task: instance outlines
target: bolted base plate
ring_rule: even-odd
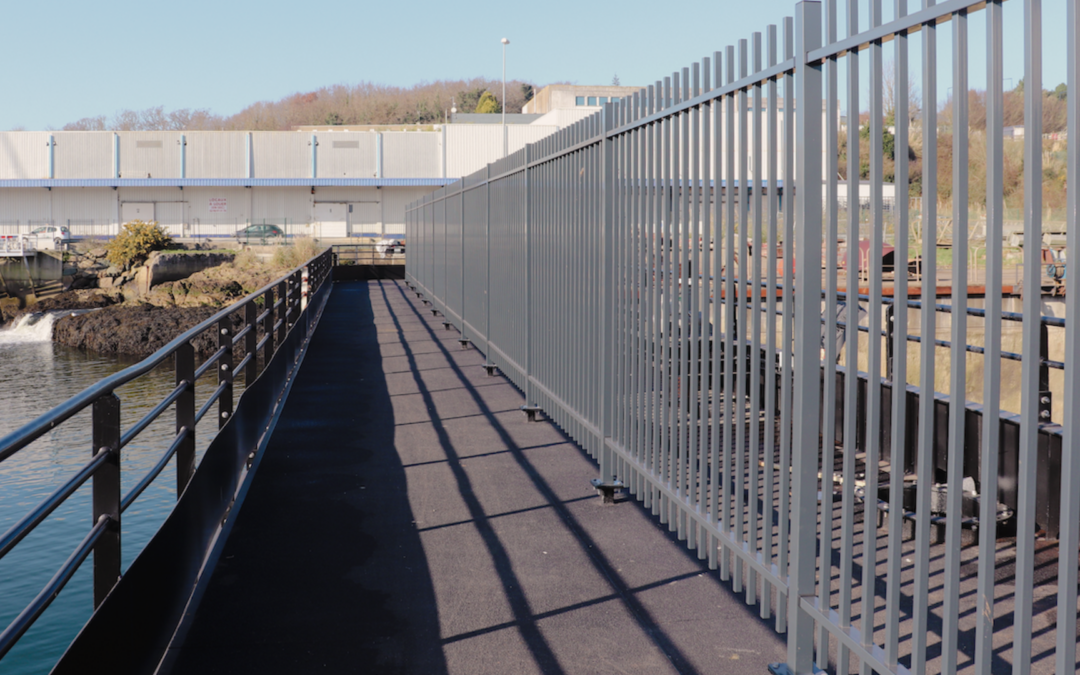
[[[438,314],[438,310],[434,308],[431,308],[430,310],[433,316],[437,316]]]
[[[457,341],[459,341],[462,351],[468,349],[471,344],[471,339],[467,338],[461,338]]]
[[[497,367],[496,364],[490,363],[485,362],[482,366],[486,371],[488,377],[495,376]]]
[[[590,481],[593,487],[596,488],[597,493],[601,498],[601,503],[606,505],[615,503],[615,491],[624,487],[623,481],[616,480],[605,482],[598,478]]]
[[[541,410],[540,406],[530,405],[521,406],[520,410],[525,413],[527,417],[527,421],[534,422],[538,421],[537,419],[537,415]]]
[[[443,322],[444,328],[446,330],[451,330],[452,326],[453,326],[452,322],[446,321]]]

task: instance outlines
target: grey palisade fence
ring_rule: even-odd
[[[1004,24],[1010,4],[950,0],[913,9],[896,0],[886,20],[880,0],[796,4],[796,15],[654,84],[409,206],[407,281],[453,327],[526,394],[526,412],[542,411],[599,460],[601,486],[623,485],[788,636],[788,661],[774,670],[901,673],[1076,672],[1080,450],[1070,421],[1080,418],[1077,330],[1060,317],[1043,316],[1042,191],[1042,12],[1039,0],[1022,0],[1025,132],[1023,209],[1022,313],[1002,311],[1004,262]],[[954,92],[968,92],[971,54],[985,67],[986,134],[942,133],[938,41],[948,45],[943,78]],[[967,259],[977,224],[969,221],[968,150],[985,147],[984,261]],[[1078,137],[1078,3],[1065,1],[1068,108],[1068,140]],[[1067,252],[1076,249],[1078,154],[1067,143]],[[867,141],[889,134],[897,147],[921,150],[921,193],[891,198],[888,187],[909,185],[915,155]],[[1018,368],[1019,410],[1002,412],[1002,364]],[[938,200],[938,157],[953,160],[952,203]],[[865,252],[891,249],[891,257],[871,255],[848,275],[846,243],[863,240]],[[951,130],[969,129],[969,96],[957,96],[948,107]],[[1080,289],[1075,273],[1064,280],[1064,317],[1075,317]],[[952,259],[939,261],[937,226],[951,218]],[[913,79],[921,82],[922,104],[915,108],[904,95]],[[1020,348],[1003,350],[1002,329],[1018,329]],[[985,302],[969,304],[969,287],[986,286]],[[969,45],[969,23],[975,21],[983,37]],[[860,167],[860,143],[868,144],[868,167]],[[862,116],[865,134],[846,133]],[[838,12],[850,30],[838,36]],[[858,194],[866,207],[846,209]]]

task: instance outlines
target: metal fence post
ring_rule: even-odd
[[[615,478],[614,453],[609,446],[612,436],[614,370],[613,366],[614,352],[611,348],[614,340],[614,262],[613,258],[614,238],[614,220],[613,216],[614,198],[614,145],[607,135],[613,128],[613,105],[606,102],[603,106],[600,143],[602,167],[600,191],[601,224],[602,230],[600,322],[598,353],[601,365],[600,404],[600,420],[599,477],[592,482],[605,503],[614,503],[614,489],[622,485]]]
[[[288,288],[286,280],[282,280],[277,287],[278,291],[277,295],[281,303],[278,307],[277,316],[277,321],[279,322],[277,340],[278,344],[282,344],[286,337],[288,330],[288,321],[287,317],[288,305]]]
[[[92,521],[95,525],[103,518],[108,518],[111,522],[94,547],[93,579],[94,608],[98,607],[120,578],[121,562],[121,542],[120,511],[121,496],[120,457],[120,400],[113,392],[94,401],[92,412],[92,450],[94,457],[100,452],[108,452],[111,456],[97,470],[92,479]]]
[[[233,409],[233,390],[232,325],[232,315],[230,314],[221,320],[218,325],[219,331],[219,348],[224,350],[219,361],[218,374],[219,387],[223,387],[218,402],[218,423],[219,429],[223,427],[231,416]]]
[[[195,423],[196,411],[195,388],[195,359],[194,348],[190,343],[186,343],[175,351],[175,381],[177,385],[187,382],[187,388],[176,401],[176,433],[186,432],[186,436],[176,451],[177,498],[179,499],[189,482],[195,470]]]
[[[524,194],[524,220],[526,273],[525,278],[526,295],[525,330],[525,389],[526,397],[525,404],[521,409],[526,413],[528,421],[535,421],[539,406],[537,406],[534,385],[532,380],[533,376],[532,345],[533,347],[532,333],[533,295],[532,291],[533,281],[532,232],[529,209],[529,189],[526,175]],[[490,197],[487,202],[488,218],[490,222]],[[528,161],[528,152],[526,148],[526,164]]]
[[[487,182],[490,178],[490,163],[485,168],[486,174],[484,186],[484,208],[485,250],[486,255],[485,266],[485,303],[486,307],[485,332],[486,343],[485,348],[485,362],[483,365],[489,377],[494,375],[495,364],[491,354],[491,306],[492,302],[491,289],[491,247],[490,224],[490,188]],[[528,146],[526,146],[526,166],[528,159]],[[526,333],[527,341],[529,333],[527,328]],[[527,188],[527,172],[526,174],[526,190]],[[526,364],[528,364],[528,356],[526,356]],[[528,394],[525,401],[528,403]]]
[[[819,303],[822,284],[821,266],[822,200],[822,63],[807,64],[807,53],[821,45],[821,3],[802,1],[796,7],[796,59],[795,82],[797,156],[796,163],[796,284],[794,371],[794,420],[819,420],[819,366],[821,333]],[[814,667],[814,620],[801,603],[814,601],[816,568],[816,516],[819,424],[795,424],[793,449],[791,555],[789,607],[788,663],[798,675],[811,675]]]

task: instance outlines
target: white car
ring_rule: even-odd
[[[36,228],[29,233],[29,238],[35,242],[36,247],[40,249],[46,247],[50,244],[58,251],[63,245],[71,242],[72,238],[70,232],[66,226],[54,226],[50,225]]]
[[[383,238],[376,242],[375,247],[375,252],[385,258],[391,257],[394,254],[405,254],[405,239]]]

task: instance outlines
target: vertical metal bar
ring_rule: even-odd
[[[692,405],[692,395],[690,377],[690,346],[691,327],[695,319],[691,314],[691,300],[690,293],[692,258],[689,238],[691,218],[689,172],[690,110],[685,110],[678,115],[679,129],[679,215],[676,246],[678,251],[679,271],[679,291],[677,300],[679,307],[679,400],[678,419],[679,449],[679,473],[678,492],[681,498],[678,516],[679,540],[687,540],[688,518],[686,508],[690,501],[688,484],[692,450],[689,444],[690,416]],[[692,98],[689,68],[682,68],[681,79],[682,86],[678,102],[684,102]]]
[[[796,283],[804,309],[795,315],[795,360],[794,413],[796,420],[819,420],[819,370],[820,318],[815,306],[821,292],[821,199],[822,116],[818,101],[823,100],[821,63],[807,64],[807,53],[821,44],[821,4],[814,2],[800,2],[796,7],[796,102],[801,102],[796,109],[797,137],[801,139],[800,152],[796,160],[797,203],[796,210],[799,223],[796,233]],[[812,598],[815,590],[817,473],[819,468],[817,423],[801,425],[794,435],[792,489],[792,557],[790,575],[788,659],[797,674],[811,673],[813,669],[814,621],[800,606],[803,598]]]
[[[704,144],[707,152],[706,165],[710,166],[710,176],[712,200],[711,208],[712,220],[708,233],[712,260],[710,296],[711,313],[710,318],[710,360],[711,400],[710,487],[709,504],[711,521],[719,532],[726,532],[726,522],[720,522],[719,498],[726,493],[726,487],[720,484],[721,473],[720,436],[728,430],[722,414],[721,396],[724,392],[721,380],[721,347],[724,334],[721,330],[721,309],[723,305],[722,266],[722,170],[722,99],[714,99],[710,104],[711,126],[707,124]],[[720,540],[712,537],[709,544],[709,569],[718,569]],[[722,85],[722,53],[716,50],[713,54],[713,78],[717,88]],[[712,143],[711,152],[709,148],[710,131]]]
[[[859,53],[847,54],[848,87],[847,164],[847,207],[848,229],[845,241],[845,316],[844,339],[846,354],[844,373],[844,409],[841,526],[841,543],[839,615],[841,629],[850,629],[852,612],[855,509],[854,487],[857,449],[857,358],[859,338],[857,327],[859,316],[858,292],[860,155],[858,126],[860,93],[859,88]],[[848,0],[847,24],[849,37],[858,33],[858,6],[856,0]],[[849,672],[850,651],[842,641],[839,646],[837,672]],[[831,307],[825,311],[837,312],[839,308]]]
[[[778,169],[777,144],[777,81],[771,78],[768,82],[766,122],[767,153],[764,162],[767,179],[767,247],[766,282],[765,345],[763,363],[765,405],[763,445],[764,482],[763,493],[764,506],[762,548],[764,560],[771,563],[773,556],[773,537],[776,405],[776,308],[778,221],[777,173]],[[776,24],[767,26],[766,49],[768,66],[772,68],[778,61],[778,37]],[[763,578],[763,595],[760,615],[764,620],[770,618],[772,589],[768,581]],[[759,175],[755,180],[760,187],[764,182]],[[777,613],[782,613],[784,609],[777,606]],[[759,167],[763,158],[758,154]]]
[[[876,622],[876,589],[878,554],[877,515],[881,426],[881,372],[882,258],[884,227],[882,201],[883,163],[883,116],[882,112],[883,80],[882,43],[874,40],[869,46],[870,112],[870,178],[871,222],[868,260],[869,282],[866,407],[867,422],[864,446],[865,470],[865,491],[863,525],[863,537],[861,633],[864,648],[873,648]],[[882,0],[870,0],[870,27],[875,28],[882,24]],[[860,664],[861,673],[869,675],[870,666],[865,661]],[[858,317],[849,311],[848,321]],[[858,373],[850,371],[849,376],[855,377]],[[849,243],[849,266],[851,260]]]
[[[935,134],[923,134],[922,236],[923,240],[921,297],[922,303],[920,346],[919,425],[917,452],[917,488],[915,513],[930,514],[930,492],[933,480],[934,396],[927,394],[934,391],[936,316],[934,298],[936,294],[937,269],[936,262],[937,198],[937,143]],[[930,529],[930,518],[922,516],[915,520],[915,580],[913,604],[912,672],[926,672],[926,646],[929,623],[928,608]],[[922,30],[922,58],[924,99],[922,129],[937,129],[937,54],[936,25],[928,24]],[[935,0],[924,0],[924,7],[933,6]]]
[[[682,196],[685,174],[682,170],[683,166],[685,131],[682,124],[683,116],[673,112],[671,119],[672,140],[671,235],[672,294],[671,343],[671,390],[672,394],[671,417],[671,441],[673,487],[677,500],[672,513],[674,520],[669,522],[669,530],[676,531],[679,541],[684,538],[682,503],[685,495],[683,487],[685,452],[683,405],[686,394],[684,382],[685,362],[684,333],[687,321],[686,306],[683,302],[685,264],[683,250],[683,231],[685,215]],[[672,103],[677,104],[683,100],[683,88],[686,83],[677,70],[672,76]]]
[[[750,274],[749,231],[749,190],[747,153],[749,144],[747,91],[742,88],[737,95],[738,116],[737,121],[739,133],[738,144],[737,204],[738,218],[737,252],[738,282],[736,297],[736,328],[735,332],[736,382],[736,393],[734,414],[735,424],[735,536],[740,547],[746,543],[746,500],[743,495],[747,487],[747,397],[748,361],[751,357],[747,340],[747,308],[749,295],[752,291],[748,278]],[[748,76],[748,41],[744,39],[738,41],[739,57],[739,78],[744,81]],[[735,562],[735,575],[734,588],[737,593],[743,591],[743,561],[739,556]],[[747,576],[746,602],[753,602],[754,573],[750,569]]]
[[[781,443],[780,518],[779,537],[781,543],[778,560],[779,572],[786,577],[789,572],[788,563],[791,544],[790,540],[791,508],[790,500],[791,488],[790,476],[793,420],[793,353],[792,346],[794,314],[794,292],[785,292],[783,298],[783,355],[781,401]],[[790,186],[794,192],[795,162],[794,150],[796,125],[794,111],[790,110],[785,113],[784,134],[784,174],[785,189]],[[794,225],[795,200],[792,192],[784,201],[784,259],[794,261],[795,245]],[[795,25],[792,17],[785,17],[783,25],[784,57],[787,61],[795,58]],[[784,78],[784,100],[795,104],[795,92],[794,71],[790,71]],[[794,266],[784,265],[784,289],[794,289]],[[777,611],[776,630],[786,632],[788,611]],[[778,608],[786,605],[788,596],[785,589],[778,596]]]
[[[1021,410],[1018,485],[1016,576],[1013,670],[1017,675],[1029,672],[1032,653],[1032,635],[1036,484],[1038,453],[1039,395],[1039,340],[1041,308],[1042,188],[1042,23],[1041,0],[1025,0],[1024,7],[1024,86],[1024,111],[1025,133],[1024,156],[1024,285],[1022,335]]]
[[[700,300],[702,306],[701,331],[701,348],[699,354],[699,367],[701,407],[701,440],[699,478],[698,509],[710,517],[709,522],[716,527],[716,511],[711,498],[714,491],[717,474],[717,448],[713,432],[717,416],[713,367],[715,362],[713,348],[715,318],[713,249],[712,186],[713,173],[711,146],[712,141],[711,126],[713,122],[712,112],[717,104],[713,101],[701,107],[699,113],[700,135],[699,143],[700,149],[701,249],[701,279]],[[716,557],[717,541],[710,528],[703,528],[702,537],[698,550],[700,559],[708,559],[710,569],[716,569]],[[702,61],[703,92],[712,91],[712,69],[715,58],[705,57]]]
[[[121,476],[120,443],[121,436],[120,399],[112,392],[96,400],[92,407],[92,456],[102,452],[110,453],[109,459],[100,466],[92,478],[92,524],[96,525],[103,518],[110,520],[109,525],[94,546],[93,582],[94,608],[98,608],[121,576]]]
[[[749,303],[751,308],[750,365],[750,387],[749,452],[748,533],[751,551],[758,552],[760,544],[760,528],[758,503],[761,478],[759,468],[761,445],[760,423],[761,415],[761,372],[763,365],[761,346],[761,281],[762,275],[761,262],[763,253],[773,242],[764,242],[762,235],[762,210],[760,168],[762,164],[762,101],[761,86],[760,82],[753,84],[751,97],[753,112],[750,121],[752,131],[749,153],[744,150],[742,154],[753,159],[746,178],[752,210],[748,236],[753,238],[753,249],[750,255],[751,299]],[[761,32],[753,32],[751,39],[752,70],[756,75],[762,69]],[[748,575],[747,602],[756,602],[757,581],[755,572],[750,568]],[[761,602],[762,618],[768,618],[767,602]]]
[[[725,169],[724,176],[727,219],[724,241],[726,258],[724,296],[725,320],[724,349],[724,400],[722,452],[723,456],[723,520],[722,531],[727,535],[731,535],[734,525],[732,500],[737,493],[733,482],[735,478],[733,463],[735,455],[732,430],[735,424],[735,362],[738,345],[735,323],[736,319],[737,289],[735,283],[736,274],[735,191],[735,102],[736,96],[733,92],[725,98],[724,125]],[[741,592],[741,572],[732,576],[731,565],[734,551],[725,547],[721,561],[721,576],[724,581],[732,578],[734,592]],[[735,82],[735,46],[728,46],[726,50],[727,72],[726,83]]]
[[[947,478],[943,623],[942,630],[942,672],[957,672],[961,545],[961,522],[966,412],[967,308],[968,174],[968,55],[967,12],[962,10],[953,16],[953,111],[953,245],[951,319],[951,343],[956,347],[951,351]]]
[[[233,315],[229,314],[219,321],[218,325],[219,339],[219,348],[224,350],[218,364],[218,379],[219,385],[225,385],[223,390],[218,400],[218,423],[219,429],[223,427],[231,416],[233,411],[233,382],[232,321]],[[295,290],[298,286],[295,274],[291,284]]]
[[[903,562],[903,493],[907,437],[907,394],[908,275],[907,266],[910,230],[909,219],[909,167],[907,150],[909,146],[908,69],[908,36],[902,32],[894,38],[894,100],[895,146],[898,150],[895,155],[895,183],[901,191],[896,194],[895,205],[897,216],[895,220],[894,291],[891,344],[893,357],[891,366],[892,406],[888,543],[887,567],[885,648],[887,664],[894,667],[898,664],[900,636],[900,608]],[[895,0],[895,16],[907,16],[907,0]]]
[[[656,122],[648,127],[648,218],[648,252],[650,276],[651,344],[650,356],[652,367],[649,380],[649,389],[652,393],[650,404],[651,471],[654,480],[662,481],[662,447],[661,422],[663,415],[663,393],[662,361],[664,349],[662,341],[662,300],[661,293],[664,275],[663,270],[664,261],[661,218],[662,191],[662,122]],[[662,94],[662,84],[658,80],[648,91],[647,111],[650,116],[660,109],[659,98]],[[658,491],[654,491],[651,508],[654,516],[662,512],[662,499]]]
[[[186,382],[187,388],[178,398],[175,405],[175,430],[178,435],[185,432],[186,436],[175,452],[176,462],[177,500],[181,497],[195,470],[196,455],[195,434],[196,403],[195,396],[195,359],[194,348],[189,341],[180,346],[174,354],[175,372],[175,382],[178,386]]]
[[[1080,545],[1080,516],[1077,509],[1080,496],[1080,444],[1074,426],[1080,419],[1080,390],[1076,366],[1080,361],[1080,340],[1075,322],[1066,325],[1064,363],[1073,365],[1065,370],[1064,398],[1065,408],[1063,419],[1065,423],[1062,449],[1060,521],[1061,525],[1059,551],[1075,551]],[[1057,614],[1056,675],[1076,672],[1076,654],[1077,614],[1074,609],[1077,605],[1078,565],[1064,565],[1059,568]],[[1080,212],[1080,193],[1075,186],[1080,178],[1080,154],[1075,145],[1068,150],[1067,178],[1072,188],[1067,190],[1066,201],[1067,254],[1073,257],[1080,248],[1077,217]],[[1080,74],[1080,52],[1077,48],[1075,36],[1080,34],[1080,14],[1075,2],[1067,4],[1066,30],[1070,38],[1067,48],[1067,86],[1076,93]],[[1074,96],[1068,99],[1067,131],[1074,140],[1080,138],[1080,99]],[[1066,316],[1080,316],[1077,298],[1080,292],[1075,275],[1066,279]]]
[[[492,244],[490,222],[490,164],[485,167],[485,180],[482,187],[484,196],[483,217],[485,244],[485,337],[485,366],[489,375],[493,374],[493,369],[495,364],[491,350],[492,336],[491,308],[493,303],[492,288],[491,250]],[[525,359],[527,372],[530,366],[531,328],[528,321],[531,314],[529,300],[526,300],[526,355]],[[530,405],[530,396],[526,395],[525,405]],[[527,381],[525,390],[529,390],[533,386]],[[526,172],[526,190],[530,189]],[[526,170],[528,165],[528,160],[526,156]]]
[[[661,122],[661,196],[660,215],[663,232],[661,239],[662,272],[663,276],[662,347],[663,405],[662,444],[661,479],[670,488],[671,480],[672,429],[674,421],[674,396],[672,355],[674,347],[673,328],[675,317],[672,299],[674,290],[673,281],[674,270],[672,232],[672,145],[673,121],[670,116],[665,116]],[[669,107],[671,99],[671,77],[665,77],[663,88],[663,108]],[[670,500],[665,495],[662,499],[660,518],[662,524],[669,523]]]
[[[700,512],[702,506],[700,480],[702,473],[701,435],[699,427],[702,417],[701,407],[704,400],[701,375],[701,343],[703,332],[703,314],[701,304],[701,284],[705,281],[702,274],[701,235],[701,130],[702,106],[690,109],[690,139],[689,175],[690,183],[690,249],[689,284],[691,321],[690,326],[690,385],[688,389],[690,396],[690,423],[688,499],[690,507]],[[696,62],[691,65],[691,84],[688,98],[697,97],[701,91],[701,64]],[[687,543],[689,548],[699,548],[700,528],[696,521],[690,520]]]
[[[834,480],[836,449],[836,366],[838,357],[835,337],[836,331],[838,231],[837,184],[839,158],[838,154],[839,88],[836,57],[825,62],[826,91],[825,167],[825,209],[826,213],[825,258],[825,313],[822,372],[823,378],[822,419],[822,463],[820,529],[820,553],[818,589],[819,606],[824,610],[831,607],[834,542]],[[826,625],[820,624],[817,637],[816,662],[820,668],[828,668],[830,637]],[[837,0],[825,0],[826,42],[831,45],[837,41]],[[784,263],[786,280],[790,260],[785,254]],[[784,289],[785,298],[793,291],[785,282]],[[790,107],[785,106],[786,115]]]

